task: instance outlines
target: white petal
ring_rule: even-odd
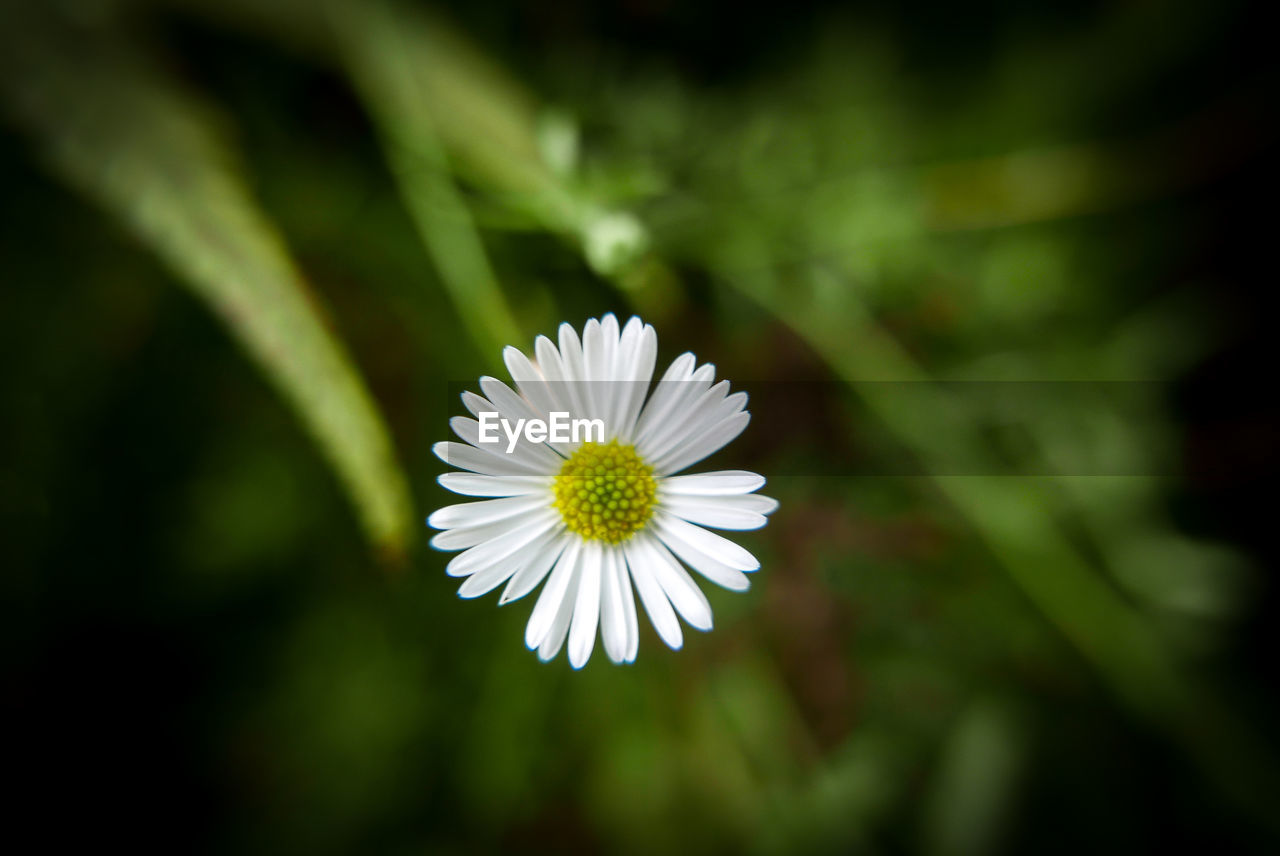
[[[717,503],[716,500],[725,499],[720,497],[690,497],[670,496],[663,500],[662,507],[676,516],[689,522],[713,528],[729,530],[749,530],[761,528],[767,523],[767,518],[762,514],[748,508],[727,503]]]
[[[497,413],[500,419],[506,419],[514,425],[518,419],[545,418],[546,414],[535,404],[499,380],[490,376],[484,376],[479,380],[484,396],[465,390],[460,397],[464,406],[472,416],[478,418],[482,412]],[[545,389],[547,384],[529,385],[535,389]]]
[[[603,374],[606,368],[603,362],[603,352],[604,348],[603,333],[599,320],[594,318],[588,320],[584,326],[581,336],[584,372],[583,379],[589,381],[606,379]]]
[[[671,418],[655,428],[645,442],[644,454],[648,458],[657,459],[669,451],[679,443],[691,442],[725,416],[741,408],[736,406],[728,412],[718,416],[719,406],[727,399],[730,386],[728,380],[723,380],[699,394],[696,398],[681,404],[678,412],[673,413]]]
[[[627,634],[625,611],[618,573],[621,560],[620,549],[610,545],[604,547],[601,580],[601,601],[600,624],[601,636],[607,656],[615,663],[621,663],[625,658],[628,639]]]
[[[545,392],[548,399],[549,410],[572,411],[573,405],[567,389],[565,370],[561,356],[555,345],[545,336],[539,336],[535,342],[535,351],[538,363],[538,368],[545,380]]]
[[[614,391],[613,384],[608,376],[611,369],[612,352],[608,343],[608,333],[597,319],[590,319],[585,326],[582,337],[583,351],[583,362],[585,371],[584,396],[589,408],[585,416],[592,419],[598,418],[605,421],[605,433],[606,439],[616,434],[616,426],[610,423],[609,417]],[[613,326],[616,332],[616,319]]]
[[[714,533],[673,516],[659,509],[655,513],[653,518],[654,524],[665,542],[673,537],[684,541],[709,556],[735,569],[743,571],[752,571],[759,568],[759,562],[746,550],[734,542]]]
[[[765,515],[772,514],[779,506],[778,500],[761,494],[743,494],[737,495],[699,497],[698,500],[716,506],[746,510]],[[680,497],[685,500],[691,497]]]
[[[644,325],[637,316],[633,316],[622,329],[619,336],[610,371],[610,377],[614,380],[620,382],[628,381],[633,378],[636,356]]]
[[[549,493],[542,495],[513,497],[463,503],[443,507],[427,517],[427,525],[437,529],[443,529],[478,526],[507,518],[550,505],[551,497]]]
[[[602,550],[599,541],[589,541],[584,547],[579,570],[579,583],[569,635],[568,650],[570,665],[575,669],[580,669],[586,664],[594,647],[600,611],[602,559]]]
[[[750,581],[742,571],[731,567],[707,554],[683,538],[673,534],[669,529],[658,528],[658,538],[685,563],[711,581],[716,584],[733,591],[746,591],[750,586]]]
[[[551,625],[537,649],[537,656],[541,661],[546,662],[554,658],[559,652],[567,637],[574,612],[577,590],[581,581],[581,576],[579,572],[574,574],[569,586],[560,603],[557,612]]]
[[[545,379],[540,369],[520,350],[513,346],[507,346],[503,351],[503,360],[513,380],[523,393],[522,384],[528,382],[539,382]]]
[[[535,365],[523,352],[509,345],[503,352],[504,361],[520,393],[532,405],[533,409],[544,415],[554,410],[563,410],[564,408],[552,391],[543,367]],[[559,367],[558,353],[555,355],[555,368]],[[544,337],[539,337],[539,341],[545,341],[550,344]]]
[[[588,320],[584,327],[582,334],[583,360],[585,371],[584,380],[607,380],[605,373],[608,367],[603,360],[604,354],[604,337],[602,327],[599,320],[594,318]]]
[[[513,555],[466,578],[458,591],[458,595],[463,598],[469,599],[481,596],[488,593],[511,577],[519,568],[521,560],[520,555]]]
[[[602,339],[603,349],[601,357],[602,372],[597,379],[611,381],[619,379],[613,374],[620,340],[620,330],[616,316],[612,313],[607,313],[601,320]]]
[[[613,389],[610,398],[610,407],[606,421],[616,436],[622,438],[624,434],[624,423],[631,398],[632,389],[631,376],[634,371],[635,354],[643,326],[637,317],[633,317],[621,332],[612,356],[609,372]]]
[[[432,538],[430,543],[433,548],[447,551],[467,549],[496,538],[500,538],[534,520],[545,518],[545,514],[541,509],[522,513],[514,517],[478,525],[452,528],[438,533]]]
[[[687,413],[683,416],[674,414],[667,427],[657,430],[647,441],[643,453],[649,461],[657,462],[665,461],[692,447],[706,445],[708,438],[713,438],[724,422],[744,409],[748,397],[743,391],[727,396],[728,382],[723,381],[701,395],[696,401],[681,405]]]
[[[705,408],[701,408],[687,425],[687,431],[683,437],[678,438],[677,448],[682,448],[685,444],[700,442],[704,436],[716,430],[717,426],[745,409],[748,399],[746,392],[739,391],[720,400],[707,399]]]
[[[705,595],[661,541],[645,533],[640,533],[632,539],[646,555],[645,561],[675,610],[692,626],[700,630],[706,631],[712,629],[712,615],[710,605]]]
[[[712,454],[736,438],[746,427],[750,419],[750,414],[746,412],[737,412],[720,423],[697,440],[687,445],[679,446],[661,458],[649,461],[659,475],[675,473]]]
[[[561,325],[559,332],[560,355],[564,374],[564,386],[571,405],[571,411],[579,418],[583,418],[594,409],[588,395],[589,391],[588,378],[584,369],[582,347],[577,334],[571,325],[566,323]]]
[[[662,377],[654,386],[652,394],[644,404],[638,417],[633,436],[637,438],[648,429],[651,423],[660,416],[664,416],[670,408],[670,401],[682,389],[691,376],[697,360],[692,353],[687,352],[677,357],[670,365]]]
[[[460,397],[464,406],[474,417],[479,418],[480,412],[493,411],[498,411],[499,408],[483,397],[470,391],[464,391]]]
[[[461,472],[450,472],[439,475],[437,481],[448,490],[461,495],[485,497],[500,497],[529,495],[549,492],[552,481],[552,477],[540,476],[509,476],[503,477]]]
[[[634,354],[630,357],[632,368],[626,391],[627,399],[619,425],[619,436],[626,442],[631,443],[634,436],[636,425],[648,391],[656,361],[657,349],[657,340],[656,333],[651,325],[644,325],[639,334]],[[633,318],[634,323],[640,319]]]
[[[507,414],[513,414],[516,418],[535,419],[549,422],[550,412],[535,406],[497,379],[486,377],[480,381],[483,390],[489,398],[498,408],[505,418],[512,419]],[[532,444],[525,440],[521,431],[520,444],[538,446],[545,445],[558,453],[561,458],[572,452],[568,444],[558,444],[549,442]],[[545,388],[545,383],[525,383],[532,388]],[[504,450],[507,442],[505,432],[501,432],[504,439]]]
[[[555,621],[562,602],[572,582],[576,581],[576,570],[583,541],[577,538],[572,538],[559,557],[548,579],[539,596],[526,627],[525,644],[531,650],[538,648]]]
[[[517,419],[523,419],[538,418],[540,414],[522,397],[500,380],[490,376],[482,376],[479,381],[483,394],[494,406],[501,416],[513,422]]]
[[[683,640],[680,625],[670,601],[658,582],[653,567],[655,561],[644,547],[637,544],[637,539],[633,538],[625,544],[624,551],[629,571],[646,612],[658,635],[671,649],[681,649]]]
[[[496,455],[466,444],[450,441],[441,441],[433,445],[432,450],[444,462],[456,468],[493,476],[546,476],[547,472],[543,469],[527,464],[512,457]]]
[[[645,325],[638,316],[632,316],[621,330],[618,340],[618,347],[615,354],[612,372],[612,377],[616,380],[632,380],[636,352]]]
[[[687,381],[660,382],[660,388],[654,395],[651,406],[665,384],[671,390],[659,408],[654,406],[651,414],[649,406],[642,415],[636,437],[637,450],[648,459],[653,457],[650,452],[654,439],[664,432],[664,428],[673,421],[681,421],[687,415],[689,406],[710,388],[714,377],[714,365],[705,364],[696,370]]]
[[[536,551],[532,553],[529,559],[511,579],[499,600],[500,606],[523,597],[540,584],[552,566],[571,540],[575,540],[578,536],[568,533],[562,533],[552,537],[547,543]]]
[[[626,624],[626,640],[624,662],[633,663],[637,657],[639,641],[639,631],[635,599],[623,552],[619,547],[615,555],[615,572],[618,588],[621,595]]]
[[[450,418],[450,426],[460,438],[470,445],[497,457],[515,461],[543,474],[555,474],[563,463],[563,458],[545,444],[529,442],[520,428],[514,423],[510,425],[511,429],[519,431],[517,442],[512,448],[505,430],[500,426],[490,432],[490,438],[496,436],[496,441],[481,443],[479,433],[479,424],[477,420],[466,417],[457,416]]]
[[[524,523],[499,536],[472,547],[454,557],[446,567],[446,573],[451,576],[464,576],[475,572],[486,566],[518,551],[540,535],[556,526],[560,522],[559,515],[551,509],[544,515],[531,515],[529,522]]]
[[[504,521],[476,527],[460,528],[442,531],[434,535],[429,542],[432,548],[443,551],[454,551],[466,549],[488,541],[505,533],[512,525]]]
[[[755,473],[739,470],[729,470],[670,477],[661,481],[663,493],[674,495],[714,496],[719,495],[746,494],[761,488],[765,483],[765,478]]]
[[[601,409],[599,416],[605,420],[607,439],[618,435],[618,413],[623,391],[623,387],[615,373],[620,342],[619,326],[616,317],[613,313],[607,313],[602,320],[602,351],[600,359],[600,373],[596,384],[602,389],[595,397]]]
[[[533,541],[525,550],[519,551],[469,576],[458,589],[459,596],[465,598],[475,598],[487,593],[509,579],[527,563],[531,554],[537,554],[547,546],[558,541],[557,535],[553,532],[548,532]]]

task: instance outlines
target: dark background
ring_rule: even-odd
[[[0,136],[0,497],[11,839],[227,852],[1147,852],[1182,846],[1265,853],[1277,845],[1274,526],[1277,424],[1273,371],[1276,69],[1259,9],[1245,4],[815,4],[750,11],[726,4],[468,4],[419,18],[416,7],[386,7],[402,42],[372,24],[384,4],[102,2],[3,5],[5,135]],[[459,601],[419,521],[449,498],[434,482],[458,383],[500,370],[497,349],[607,311],[641,314],[658,328],[662,364],[688,348],[756,397],[748,433],[709,463],[764,472],[782,505],[768,527],[741,540],[764,561],[748,595],[709,590],[717,628],[671,653],[647,630],[635,666],[541,664],[520,642],[531,602]],[[293,391],[338,385],[311,369],[282,382],[277,366],[310,354],[287,335],[278,351],[254,350],[248,330],[293,293],[369,390],[369,412],[394,445],[393,474],[409,496],[379,528]],[[1028,422],[926,396],[913,406],[885,399],[882,382],[1137,381],[1156,420],[1137,431],[1104,408],[1039,405]],[[468,274],[451,200],[460,201],[491,269],[497,300]],[[277,235],[302,276],[276,290],[255,240]],[[401,93],[367,82],[400,60],[420,73]],[[1073,473],[1055,461],[1122,460],[1124,476]],[[622,211],[641,237],[614,246],[600,222]],[[226,175],[255,214],[245,221],[218,191]],[[951,456],[990,464],[991,476],[947,474]],[[243,313],[219,301],[247,281]],[[194,238],[170,240],[185,216]],[[557,161],[566,134],[578,154]]]

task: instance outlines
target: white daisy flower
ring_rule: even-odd
[[[536,339],[534,361],[512,346],[503,355],[517,389],[489,376],[479,379],[483,396],[464,392],[463,403],[476,418],[454,417],[450,425],[463,442],[438,442],[433,450],[444,462],[468,472],[443,473],[438,481],[454,493],[491,499],[448,506],[429,516],[428,525],[441,530],[431,541],[438,550],[464,550],[447,564],[448,575],[467,578],[458,591],[463,598],[478,597],[505,583],[500,605],[522,597],[544,584],[526,628],[525,644],[546,662],[568,641],[568,657],[575,670],[589,661],[598,629],[607,655],[615,663],[634,662],[640,638],[633,587],[659,636],[674,650],[684,642],[677,614],[698,631],[712,629],[710,603],[684,566],[729,590],[744,591],[760,562],[739,545],[705,528],[744,530],[762,527],[778,502],[754,493],[766,480],[744,470],[675,475],[732,441],[748,424],[745,392],[730,394],[727,380],[713,385],[714,367],[686,353],[676,358],[649,395],[657,350],[656,331],[634,316],[622,330],[613,314],[588,321],[581,337],[567,322],[559,328],[559,348],[544,336]]]

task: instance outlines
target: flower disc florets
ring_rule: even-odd
[[[653,511],[656,489],[652,467],[644,463],[633,446],[611,441],[607,444],[585,443],[564,463],[554,481],[554,506],[560,513],[568,529],[588,540],[598,540],[613,544],[624,542],[645,525]]]

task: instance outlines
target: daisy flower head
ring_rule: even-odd
[[[437,442],[432,451],[460,472],[443,473],[438,481],[451,492],[483,499],[440,508],[426,522],[438,530],[431,546],[459,553],[446,565],[449,576],[465,577],[458,594],[472,599],[505,584],[499,603],[506,604],[542,587],[525,630],[525,644],[546,662],[556,656],[567,640],[569,662],[576,670],[589,661],[598,631],[608,658],[616,663],[635,661],[639,640],[636,594],[660,638],[674,650],[683,645],[679,616],[698,631],[712,629],[711,607],[688,569],[729,590],[744,591],[759,563],[744,547],[707,529],[746,530],[762,527],[778,502],[756,493],[766,479],[747,470],[678,474],[737,438],[749,422],[745,392],[730,393],[728,381],[714,382],[715,368],[684,352],[650,390],[658,347],[655,330],[635,316],[621,329],[614,314],[587,321],[581,336],[569,323],[560,326],[558,344],[538,336],[533,359],[512,346],[502,354],[515,388],[489,376],[479,379],[482,395],[464,392],[462,402],[474,418],[454,417],[450,426],[462,442]]]

